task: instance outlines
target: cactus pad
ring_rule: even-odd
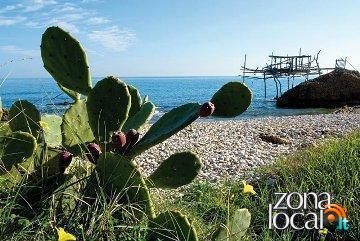
[[[0,122],[0,147],[3,147],[4,141],[6,141],[6,136],[10,135],[11,134],[11,130],[8,123],[4,122]],[[0,148],[0,155],[1,153],[1,152],[3,148]]]
[[[0,121],[2,119],[4,111],[3,112],[2,101],[0,97]]]
[[[2,166],[0,164],[0,176],[1,174],[0,183],[0,187],[4,192],[4,189],[9,189],[13,187],[22,180],[22,176],[20,172],[18,171],[16,167],[9,168],[9,170],[7,170]]]
[[[64,87],[59,84],[58,83],[59,88],[64,92],[71,98],[75,101],[80,99],[81,96],[82,95],[77,92]]]
[[[27,185],[23,185],[20,190],[21,194],[15,199],[16,205],[18,208],[17,213],[22,216],[29,218],[33,218],[41,211],[43,207],[44,201],[48,201],[52,194],[65,183],[71,179],[71,175],[60,174],[52,176],[46,177],[39,176],[39,173],[36,172],[29,176]]]
[[[129,93],[130,93],[131,97],[131,106],[129,112],[129,117],[131,117],[135,115],[140,109],[142,104],[142,99],[139,92],[134,86],[128,85],[127,85]]]
[[[64,113],[63,120],[61,125],[62,139],[62,145],[74,154],[79,154],[81,151],[86,149],[86,142],[92,142],[95,138],[93,134],[89,125],[87,110],[85,100],[78,100]]]
[[[249,88],[245,84],[238,82],[230,82],[222,86],[213,96],[211,101],[215,106],[215,110],[212,116],[221,117],[234,117],[239,115],[245,111],[249,107],[252,98],[252,94]]]
[[[41,49],[41,54],[44,65],[45,68],[60,85],[70,90],[86,95],[91,91],[91,79],[86,55],[79,42],[68,33],[59,27],[49,27],[42,36]]]
[[[106,189],[112,193],[115,191],[117,196],[118,194],[122,202],[127,203],[138,206],[140,210],[144,210],[145,213],[151,217],[155,216],[152,204],[150,198],[148,189],[140,173],[135,164],[131,161],[117,154],[111,153],[103,153],[98,160],[96,167],[99,177]]]
[[[6,137],[4,150],[3,152],[2,161],[6,168],[10,168],[15,164],[23,162],[23,161],[32,156],[36,148],[36,140],[31,134],[24,132],[23,132],[17,131],[19,132],[14,132],[9,136]]]
[[[148,181],[153,187],[160,188],[176,188],[190,183],[197,176],[199,172],[201,167],[201,163],[198,157],[194,153],[188,152],[184,152],[180,153],[177,153],[171,156],[167,159],[152,173],[148,179]]]
[[[150,231],[148,241],[155,241],[159,240],[164,241],[171,241],[175,240],[180,241],[198,241],[196,231],[186,216],[182,215],[179,211],[167,211],[159,214],[155,219],[149,221],[149,227]]]
[[[105,142],[109,141],[111,134],[116,131],[120,130],[126,120],[127,119],[131,103],[131,98],[126,84],[114,77],[108,77],[100,81],[99,81],[90,93],[87,100],[87,108],[89,119],[89,123],[94,135],[99,142]]]
[[[12,131],[18,131],[27,132],[31,134],[37,138],[38,132],[41,128],[39,122],[41,119],[40,113],[39,112],[35,106],[29,102],[25,100],[19,100],[14,103],[11,107],[9,111],[9,124]]]
[[[216,238],[215,237],[215,241],[237,241],[242,239],[250,225],[251,219],[251,213],[247,210],[249,209],[236,209],[234,213],[230,218],[229,220],[226,228],[220,228],[220,230]]]
[[[42,127],[44,132],[45,140],[47,144],[54,147],[56,146],[60,146],[62,142],[61,132],[61,128],[60,127],[62,122],[62,118],[60,116],[54,115],[45,115],[41,117],[41,123],[45,123],[45,126]]]
[[[141,140],[136,144],[129,154],[131,156],[135,156],[139,154],[153,146],[165,140],[190,124],[198,118],[198,110],[200,106],[198,103],[190,103],[175,108],[165,114],[155,123],[151,127]]]
[[[62,151],[58,149],[52,148],[46,148],[46,153],[44,156],[43,164],[39,170],[41,170],[41,176],[44,177],[48,177],[60,174],[63,174],[65,170],[70,164],[70,162],[66,163],[62,160],[61,155]]]
[[[122,129],[123,132],[126,132],[130,130],[130,129],[134,129],[138,131],[139,132],[143,127],[152,117],[155,112],[155,106],[154,104],[150,102],[146,102],[146,103],[142,105],[139,111],[133,116],[128,118],[124,125]]]

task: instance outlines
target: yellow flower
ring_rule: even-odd
[[[43,130],[48,129],[49,129],[49,127],[48,123],[43,121],[39,121],[39,124]]]
[[[320,229],[319,231],[319,235],[320,234],[326,235],[328,233],[328,229],[324,228],[325,229]]]
[[[243,191],[243,193],[250,193],[254,195],[256,194],[252,185],[246,184],[246,182],[244,181],[242,181],[244,186]]]
[[[75,236],[71,234],[66,232],[63,228],[56,228],[56,229],[58,233],[58,241],[76,241],[76,237]]]

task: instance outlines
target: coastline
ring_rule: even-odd
[[[317,142],[327,138],[343,136],[352,132],[360,128],[360,114],[336,113],[330,114],[304,115],[274,117],[266,117],[250,119],[245,119],[222,121],[198,121],[189,126],[166,141],[150,149],[141,155],[136,159],[141,169],[147,174],[151,173],[161,162],[172,154],[182,151],[193,151],[199,156],[203,164],[198,179],[216,182],[226,178],[237,179],[241,178],[242,174],[254,168],[273,163],[280,156],[287,155],[293,153],[297,150],[313,145]],[[288,141],[284,144],[275,144],[265,141],[260,138],[260,134],[273,135]]]

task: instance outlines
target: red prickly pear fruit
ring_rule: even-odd
[[[59,167],[61,172],[64,173],[66,168],[69,166],[72,160],[73,156],[74,155],[67,151],[62,151],[60,154],[60,155],[59,159],[60,157]]]
[[[115,150],[116,151],[121,151],[126,144],[126,135],[122,132],[118,131],[120,132],[115,132],[112,136],[112,143],[113,147]]]
[[[86,153],[86,155],[89,161],[95,164],[96,164],[97,161],[101,153],[102,153],[99,145],[95,143],[91,143],[87,145],[88,153]]]
[[[127,143],[129,147],[127,148],[130,148],[135,145],[139,138],[139,134],[140,135],[135,129],[130,129],[126,134],[126,143]]]
[[[200,117],[207,117],[212,115],[215,110],[215,106],[214,104],[210,102],[208,102],[204,103],[199,109],[198,114]]]

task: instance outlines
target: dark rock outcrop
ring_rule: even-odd
[[[360,104],[360,74],[358,71],[354,71],[342,69],[335,69],[334,71],[320,76],[312,80],[306,81],[287,91],[279,98],[277,100],[276,104],[280,107],[305,108],[313,108],[320,107],[329,108],[340,107],[346,105],[351,106]]]
[[[261,133],[259,136],[261,140],[275,144],[290,144],[290,141],[284,138],[279,137],[279,136],[268,134]]]

